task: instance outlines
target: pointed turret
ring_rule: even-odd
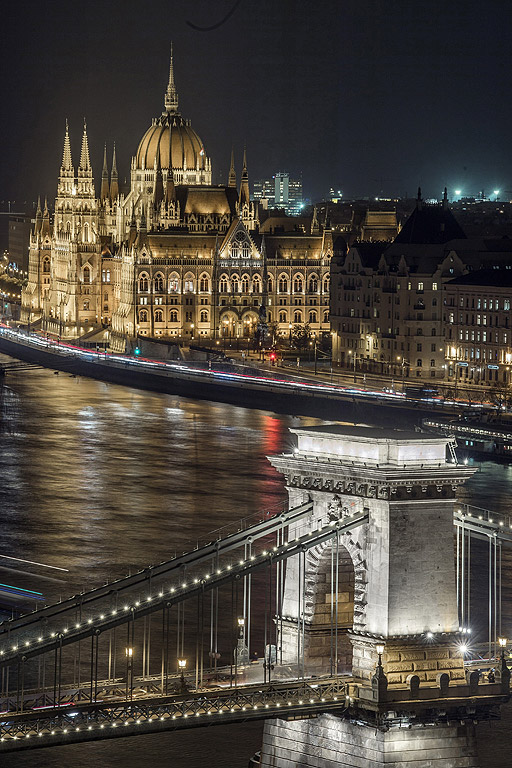
[[[178,114],[178,97],[174,81],[173,54],[173,46],[171,42],[170,66],[169,79],[164,101],[165,111],[170,114]]]
[[[421,186],[418,187],[417,195],[416,208],[419,210],[421,210],[423,206]]]
[[[41,232],[42,237],[50,236],[51,232],[50,231],[50,217],[47,202],[47,198],[45,198],[45,203],[43,215],[42,219]]]
[[[104,154],[101,185],[100,198],[102,202],[108,198],[109,194],[109,178],[107,160],[107,148],[105,142],[104,149]]]
[[[92,171],[89,154],[88,140],[86,124],[85,117],[84,120],[84,127],[83,131],[81,153],[79,169],[83,171]]]
[[[163,181],[160,157],[160,150],[158,145],[155,161],[155,178],[154,201],[154,210],[157,211],[159,210],[161,202],[164,197]]]
[[[240,207],[246,204],[248,205],[250,200],[249,187],[249,182],[247,166],[246,152],[246,148],[244,147],[243,161],[243,165],[241,178],[240,197],[239,199],[240,203]]]
[[[68,122],[66,119],[62,166],[61,164],[58,186],[58,197],[66,197],[73,194],[73,190],[75,186],[75,175],[72,162],[70,142]]]
[[[73,171],[70,142],[68,121],[66,118],[66,126],[64,142],[63,159],[61,169],[68,171]]]
[[[168,170],[167,176],[166,185],[165,199],[166,203],[174,202],[176,197],[175,192],[174,176],[172,166]]]
[[[38,234],[40,232],[42,223],[42,212],[41,207],[40,196],[38,196],[38,200],[37,204],[35,220],[34,234]]]
[[[80,197],[85,197],[90,198],[95,196],[92,168],[90,160],[86,122],[84,117],[84,125],[81,150],[80,163],[77,172],[77,195]]]
[[[116,163],[116,152],[115,143],[114,141],[113,153],[112,168],[111,172],[110,195],[111,200],[116,200],[119,194],[118,173]]]
[[[231,158],[230,169],[228,179],[228,187],[235,188],[237,187],[236,177],[234,157],[234,149],[232,148],[231,154]]]
[[[311,234],[318,234],[320,230],[317,213],[317,207],[315,206],[314,205],[313,214],[311,225]]]
[[[449,206],[448,201],[448,196],[447,189],[446,185],[444,189],[443,199],[443,203],[442,203],[444,211],[445,210],[447,210]]]

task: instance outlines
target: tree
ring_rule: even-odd
[[[310,332],[310,327],[308,323],[303,324],[297,324],[293,326],[292,331],[292,343],[296,348],[300,350],[306,348],[309,342]]]

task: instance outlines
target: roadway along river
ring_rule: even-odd
[[[282,481],[264,458],[291,446],[288,427],[318,422],[205,401],[188,400],[170,395],[154,394],[44,370],[8,374],[0,397],[0,507],[2,514],[0,553],[67,568],[68,574],[34,568],[12,571],[0,556],[0,581],[42,591],[48,599],[57,599],[166,558],[215,529],[262,509],[278,509],[285,497]],[[178,765],[182,768],[244,768],[260,742],[261,725],[253,724],[65,747],[3,757],[3,768],[67,767],[84,768],[96,765],[135,768],[150,764]],[[469,502],[506,512],[512,488],[512,466],[485,463],[468,487]],[[512,637],[512,625],[502,628]],[[503,595],[508,603],[510,594],[507,588]],[[487,732],[482,741],[495,736]]]

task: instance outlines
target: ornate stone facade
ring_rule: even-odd
[[[93,337],[103,329],[109,329],[112,349],[123,352],[127,338],[139,336],[173,339],[215,339],[253,336],[261,311],[277,333],[288,337],[292,325],[308,323],[315,336],[329,329],[329,295],[330,261],[336,247],[329,224],[320,225],[315,212],[310,220],[270,216],[263,208],[250,201],[246,152],[238,187],[233,155],[226,185],[212,185],[212,166],[201,139],[179,112],[172,55],[163,113],[152,121],[132,159],[129,190],[120,190],[115,155],[110,177],[105,156],[99,200],[95,195],[87,132],[84,125],[80,163],[76,173],[72,161],[68,125],[52,226],[47,205],[43,213],[39,207],[30,243],[29,278],[22,299],[22,320],[43,330],[71,338]]]

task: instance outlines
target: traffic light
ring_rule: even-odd
[[[140,354],[140,348],[137,346],[134,350],[134,352],[135,356],[139,356]]]
[[[271,365],[275,365],[276,361],[276,353],[273,351],[271,351],[269,355],[269,360],[270,358]]]

